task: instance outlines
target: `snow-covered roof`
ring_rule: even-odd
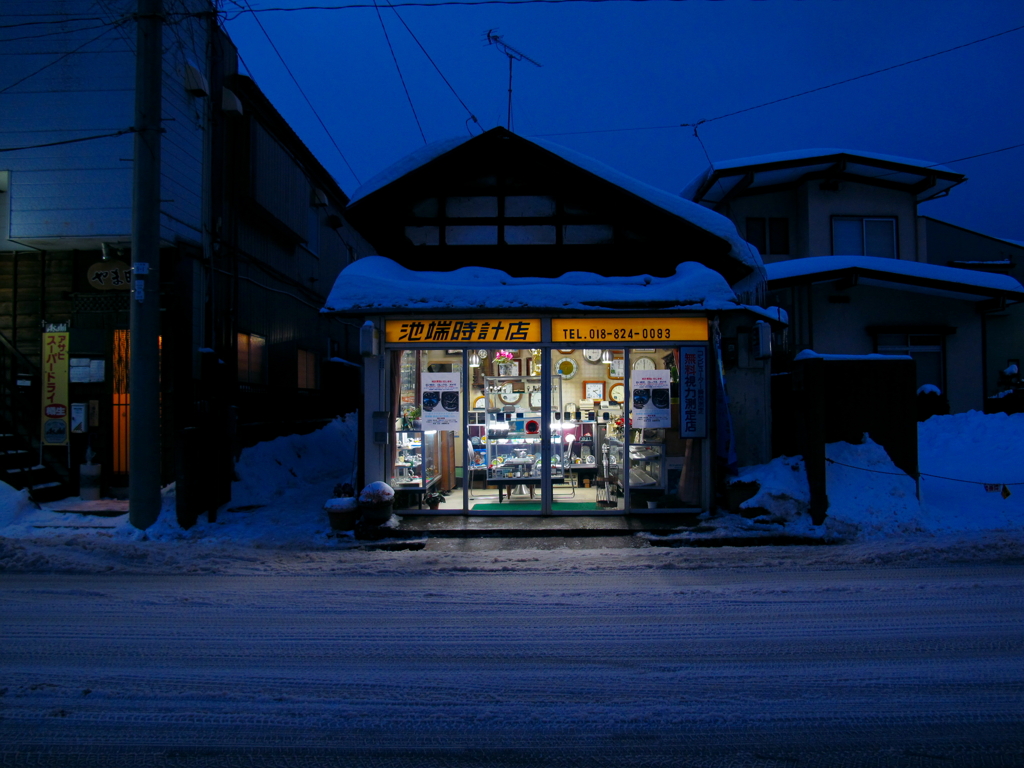
[[[731,247],[730,256],[763,276],[763,264],[758,250],[741,238],[731,220],[702,206],[633,178],[601,162],[557,144],[545,140],[518,138],[553,154],[585,171],[674,215],[726,241]],[[351,205],[471,140],[477,138],[466,136],[439,141],[424,146],[390,166],[359,187],[350,199]]]
[[[556,278],[513,277],[500,270],[482,267],[467,267],[448,272],[412,271],[385,257],[373,256],[354,261],[340,273],[327,299],[323,312],[382,311],[419,312],[423,311],[496,310],[624,310],[656,307],[660,309],[715,310],[743,308],[732,289],[721,275],[695,261],[679,265],[674,275],[667,277],[644,275],[629,277],[610,277],[584,272],[570,272]]]
[[[817,256],[777,262],[766,265],[770,288],[780,287],[784,283],[809,282],[800,278],[810,278],[810,282],[819,282],[838,278],[851,273],[867,279],[860,282],[867,284],[872,280],[881,283],[899,283],[960,294],[962,298],[981,299],[994,296],[1001,296],[1024,302],[1024,286],[1011,276],[912,261],[866,256]]]
[[[737,184],[743,184],[742,193],[748,193],[763,187],[775,187],[795,183],[806,177],[820,177],[828,174],[840,178],[880,183],[914,193],[918,202],[933,198],[964,181],[965,177],[946,166],[898,156],[840,148],[817,148],[791,151],[717,162],[693,179],[680,194],[687,199],[714,205],[731,193]]]

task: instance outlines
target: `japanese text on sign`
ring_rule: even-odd
[[[523,320],[495,319],[486,320],[474,319],[454,320],[390,320],[386,322],[385,339],[387,343],[404,342],[418,343],[431,342],[456,343],[460,342],[541,342],[541,328],[540,321],[536,319]]]
[[[702,341],[708,339],[708,327],[706,317],[656,317],[652,318],[584,318],[572,319],[560,318],[552,320],[552,339],[555,343],[564,342],[647,342],[672,341]]]
[[[68,440],[68,423],[69,419],[68,396],[69,362],[69,332],[47,332],[43,334],[42,395],[42,442],[47,445],[65,445]]]
[[[87,275],[88,283],[92,288],[102,290],[129,290],[131,281],[132,268],[123,262],[117,261],[106,261],[93,264],[89,269]]]
[[[702,345],[688,345],[680,347],[680,400],[681,420],[680,431],[681,437],[697,438],[706,437],[707,425],[707,348]]]

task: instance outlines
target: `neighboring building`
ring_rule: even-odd
[[[425,147],[368,182],[355,193],[346,214],[384,258],[363,260],[342,271],[324,310],[362,323],[365,332],[361,480],[392,482],[406,504],[418,506],[424,494],[456,488],[459,474],[468,481],[447,499],[444,510],[482,514],[590,514],[645,509],[710,509],[730,463],[757,464],[770,458],[770,360],[736,341],[738,335],[784,327],[784,316],[757,306],[764,295],[763,263],[727,219],[561,147],[498,129]],[[724,346],[732,429],[716,387]]]
[[[948,168],[896,157],[841,150],[807,150],[719,163],[691,182],[681,195],[728,216],[748,241],[762,253],[767,268],[770,302],[788,309],[791,323],[777,368],[785,370],[786,358],[806,348],[822,354],[909,354],[917,360],[918,385],[933,384],[947,394],[952,411],[982,410],[986,396],[994,393],[999,371],[1024,354],[1024,316],[1017,305],[1024,300],[1022,247],[918,215],[918,204],[946,195],[966,178]]]
[[[346,264],[370,252],[365,242],[342,218],[347,196],[250,79],[237,73],[235,48],[216,24],[213,4],[205,0],[175,0],[164,9],[178,17],[164,28],[161,234],[161,342],[162,436],[163,482],[178,481],[179,518],[185,522],[225,501],[230,490],[232,456],[243,444],[321,424],[352,398],[339,396],[339,389],[359,384],[345,358],[357,359],[357,329],[318,312],[335,277]],[[52,472],[60,494],[78,492],[78,467],[91,449],[105,493],[122,493],[128,484],[128,374],[133,135],[58,143],[126,130],[134,123],[134,1],[78,2],[13,2],[4,11],[35,15],[52,35],[6,43],[1,87],[32,75],[0,96],[0,148],[55,144],[0,154],[0,413],[10,450],[33,459],[6,466],[0,478],[19,487],[40,485],[42,471]],[[70,434],[70,446],[39,449],[39,396],[43,326],[69,328],[70,402],[89,404],[87,432]],[[97,20],[108,30],[95,41]],[[32,468],[41,452],[45,469]]]

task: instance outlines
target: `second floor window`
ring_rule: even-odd
[[[896,227],[896,219],[887,217],[857,217],[837,216],[832,218],[832,255],[861,255],[891,258],[897,258]]]
[[[789,219],[785,217],[746,217],[746,240],[757,248],[762,255],[790,255],[790,242]]]

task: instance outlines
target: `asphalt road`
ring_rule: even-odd
[[[0,575],[0,766],[381,766],[1024,766],[1024,565],[952,565],[925,567],[681,570],[566,573],[454,573],[399,576],[92,576]]]

